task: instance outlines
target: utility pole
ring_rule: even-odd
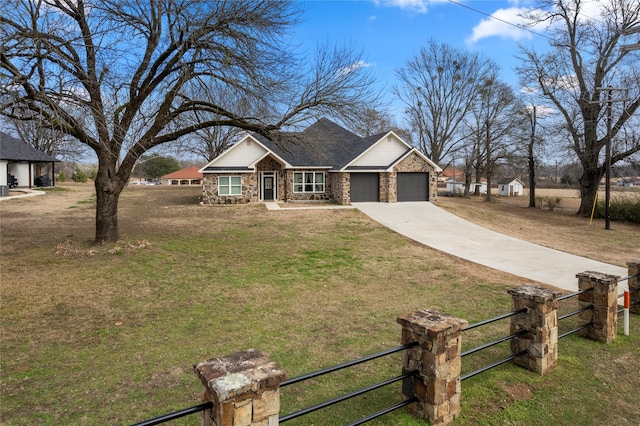
[[[611,158],[612,121],[612,102],[615,102],[612,98],[612,92],[614,91],[629,90],[626,88],[603,87],[595,89],[599,91],[607,91],[607,98],[606,102],[607,106],[607,130],[605,160],[605,229],[610,231],[610,196]],[[625,100],[616,100],[617,102],[622,101],[627,101]]]
[[[605,159],[605,171],[606,175],[605,190],[605,229],[610,231],[610,188],[611,166],[611,141],[612,119],[612,88],[608,88],[607,103],[607,135]]]

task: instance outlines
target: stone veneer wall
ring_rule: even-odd
[[[401,161],[394,169],[396,173],[401,172],[429,172],[429,202],[436,202],[438,197],[437,182],[437,173],[434,167],[429,164],[417,154],[414,153]],[[397,191],[397,183],[395,187]],[[396,195],[396,202],[397,200],[397,193]]]
[[[397,172],[383,172],[379,174],[379,201],[382,202],[393,203],[397,202]]]
[[[337,203],[342,205],[346,205],[350,204],[350,173],[340,172],[334,173],[328,173],[329,177],[328,178],[330,182],[331,188],[330,194],[332,199]]]
[[[203,181],[203,190],[201,202],[202,205],[229,204],[244,204],[258,201],[259,192],[258,194],[257,175],[253,173],[226,173],[222,174],[204,174]],[[218,193],[218,176],[242,176],[242,195],[230,195],[220,196]]]

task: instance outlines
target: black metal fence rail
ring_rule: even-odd
[[[525,334],[528,333],[528,330],[521,330],[510,335],[499,338],[495,340],[465,351],[461,352],[460,357],[464,357],[478,352]],[[481,373],[485,372],[491,369],[499,366],[527,353],[527,351],[521,351],[521,352],[514,354],[473,371],[464,375],[461,375],[460,380],[463,381]],[[528,308],[523,308],[518,310],[513,311],[472,324],[462,330],[464,332],[508,318],[524,313],[528,312]]]
[[[413,342],[408,344],[400,346],[369,355],[353,360],[315,371],[291,378],[280,383],[281,388],[290,385],[324,375],[346,368],[353,366],[379,358],[417,346],[419,342]]]
[[[282,423],[310,413],[336,404],[352,398],[356,397],[385,386],[405,379],[413,376],[417,374],[419,370],[415,370],[383,381],[357,390],[320,403],[297,411],[280,417],[279,422]]]
[[[514,311],[501,315],[485,320],[472,324],[462,330],[463,332],[492,323],[504,319],[509,318],[518,314],[527,312],[529,308],[522,308],[521,310]]]
[[[581,294],[589,292],[594,290],[594,288],[592,287],[590,288],[589,288],[572,293],[561,296],[556,299],[559,301],[565,300],[576,296],[577,296]]]
[[[415,375],[419,372],[415,370],[351,392],[297,411],[281,416],[278,423],[284,423],[288,421],[333,405],[364,394]],[[280,388],[284,387],[318,377],[343,369],[350,367],[412,348],[418,345],[418,341],[396,347],[339,364],[291,378],[280,383]],[[350,424],[351,425],[358,425],[381,416],[415,402],[417,398],[411,398],[400,403],[393,405]]]
[[[140,422],[131,426],[151,426],[160,424],[168,422],[183,417],[193,414],[197,413],[213,408],[213,403],[211,401],[167,414]]]
[[[594,305],[589,305],[563,315],[558,315],[558,323],[563,320],[567,319],[571,317],[579,314],[588,310],[594,310]],[[558,335],[558,340],[559,340],[575,333],[593,324],[590,322],[573,328],[565,332]],[[561,296],[557,298],[558,301],[562,301],[579,295],[593,291],[594,289],[593,287],[582,290]]]

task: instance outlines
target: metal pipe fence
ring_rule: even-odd
[[[283,423],[367,393],[396,382],[404,380],[417,374],[417,369],[410,372],[373,384],[280,417],[279,423]],[[413,342],[409,344],[399,346],[329,367],[291,378],[280,383],[281,388],[305,381],[386,356],[417,346],[419,342]],[[156,425],[213,408],[213,403],[209,402],[190,407],[131,425],[134,426],[149,426]],[[402,402],[392,405],[349,424],[346,426],[353,426],[362,424],[418,401],[418,397],[414,396]],[[526,334],[529,330],[521,330],[513,334],[496,339],[460,353],[460,357],[465,357]],[[463,381],[513,360],[523,355],[527,354],[528,350],[523,350],[459,377]],[[474,323],[461,331],[464,332],[524,313],[528,312],[529,308],[524,308]],[[593,310],[595,306],[589,305],[568,313],[558,316],[558,322],[572,317],[588,310]],[[592,321],[588,323],[577,326],[557,336],[559,340],[592,325]],[[556,301],[563,301],[594,290],[593,287],[558,297]],[[619,279],[618,283],[635,278],[640,274],[635,274]],[[625,297],[623,293],[616,296],[620,298]],[[630,306],[639,306],[639,302]],[[618,310],[619,314],[624,308]]]
[[[296,418],[364,394],[415,375],[419,372],[415,370],[351,392],[303,409],[281,416],[278,423],[283,423]],[[339,364],[295,377],[284,381],[280,385],[281,388],[315,378],[350,367],[412,348],[418,345],[418,341],[396,347]],[[411,399],[384,409],[365,418],[373,419],[405,406],[415,401]],[[351,424],[361,424],[368,420],[361,419]]]
[[[198,413],[204,411],[213,407],[213,403],[211,401],[167,414],[140,422],[131,426],[151,426],[160,424],[175,420],[179,418]]]
[[[280,385],[281,388],[290,385],[324,375],[346,368],[366,362],[414,347],[418,345],[418,342],[412,342],[412,343],[400,346],[362,357],[354,360],[345,362],[334,366],[308,373],[283,381]]]

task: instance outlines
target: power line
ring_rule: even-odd
[[[555,41],[553,38],[541,33],[534,31],[529,28],[525,26],[508,21],[497,17],[467,5],[454,0],[447,0],[453,4],[465,8],[474,12],[490,18],[491,19],[495,20],[522,30],[529,32],[533,34],[547,39],[551,41]]]

